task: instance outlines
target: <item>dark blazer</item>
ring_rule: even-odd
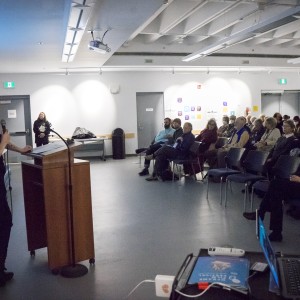
[[[291,149],[294,147],[296,138],[297,137],[293,136],[286,138],[285,136],[281,136],[277,141],[273,149],[272,149],[270,153],[270,157],[272,161],[276,161],[279,157],[281,155],[288,155]]]

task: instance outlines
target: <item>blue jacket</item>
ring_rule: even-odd
[[[170,135],[172,136],[175,131],[175,129],[171,127],[170,128],[162,130],[157,134],[154,140],[154,143],[164,143],[168,141],[168,137],[165,136]]]

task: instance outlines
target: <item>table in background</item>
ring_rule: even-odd
[[[74,156],[75,157],[79,158],[80,157],[91,157],[89,156],[95,157],[99,157],[104,161],[106,160],[105,155],[105,138],[91,138],[87,139],[75,139],[75,141],[81,143],[80,147],[75,151]]]

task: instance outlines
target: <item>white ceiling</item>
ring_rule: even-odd
[[[1,0],[0,5],[0,73],[54,73],[66,71],[100,70],[110,68],[124,68],[131,67],[140,68],[193,67],[226,66],[244,68],[264,66],[270,68],[300,68],[300,64],[288,64],[287,60],[300,56],[300,1],[292,0],[239,0],[235,1],[227,0],[94,0],[73,0],[78,4],[87,4],[92,7],[89,19],[74,59],[69,63],[61,62],[71,7],[76,5],[69,0]],[[89,50],[87,46],[92,37],[90,31],[94,30],[94,37],[101,39],[106,30],[108,30],[102,41],[111,48],[111,52],[103,55]],[[187,63],[181,60],[196,52],[202,53],[202,58]]]

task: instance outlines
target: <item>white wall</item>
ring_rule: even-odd
[[[136,118],[136,92],[164,92],[165,114],[173,118],[178,116],[178,111],[186,107],[201,106],[201,111],[189,112],[183,112],[182,121],[188,114],[196,130],[203,129],[209,117],[216,117],[219,125],[223,114],[229,114],[233,112],[237,115],[244,115],[247,106],[252,110],[254,105],[259,109],[251,114],[257,116],[261,113],[261,90],[294,90],[300,88],[300,76],[296,73],[279,74],[275,73],[240,73],[193,73],[187,74],[160,72],[103,72],[102,75],[54,75],[0,74],[1,81],[15,81],[15,89],[4,89],[2,83],[0,95],[30,95],[31,103],[31,112],[32,122],[36,119],[40,111],[45,112],[54,129],[64,136],[71,136],[76,127],[84,127],[97,135],[111,133],[115,128],[120,127],[127,133],[137,133]],[[137,146],[137,139],[126,139],[126,154],[134,153]],[[120,90],[119,94],[112,94],[109,89],[113,85],[120,85]],[[287,85],[281,87],[278,83],[278,78],[287,78]],[[107,142],[107,154],[111,154],[111,143]],[[182,98],[182,104],[178,103],[178,98]],[[222,104],[227,101],[227,108]]]

